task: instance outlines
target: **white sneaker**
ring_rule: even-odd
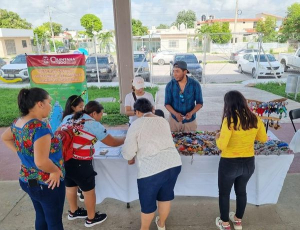
[[[155,220],[155,222],[157,226],[158,230],[166,230],[165,226],[163,227],[161,227],[158,225],[159,217],[158,215]]]
[[[229,214],[229,218],[230,220],[233,224],[235,230],[242,230],[242,221],[235,221],[234,216],[235,218],[235,214],[234,212],[230,212]]]
[[[231,230],[231,228],[230,224],[226,226],[223,226],[223,221],[219,218],[221,217],[217,217],[216,220],[216,227],[217,225],[218,229],[223,230]]]

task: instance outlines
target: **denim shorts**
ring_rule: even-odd
[[[176,166],[178,167],[171,168],[154,175],[144,178],[138,179],[137,181],[138,187],[139,197],[141,208],[142,213],[148,214],[156,211],[157,207],[156,201],[170,201],[174,199],[174,188],[179,174],[181,170],[181,166]]]

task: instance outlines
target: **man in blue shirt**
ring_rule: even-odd
[[[198,81],[197,81],[192,78],[187,76],[188,71],[186,62],[182,61],[176,61],[173,66],[173,74],[174,78],[167,85],[165,91],[165,108],[169,111],[171,115],[169,119],[170,126],[172,132],[193,132],[197,130],[196,113],[198,111],[203,107],[203,101],[201,87]]]

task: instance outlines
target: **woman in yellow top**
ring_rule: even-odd
[[[223,120],[220,135],[218,133],[216,142],[219,149],[222,150],[218,173],[219,201],[220,217],[216,217],[216,224],[218,228],[227,230],[231,229],[229,220],[233,222],[234,229],[242,229],[242,219],[246,206],[247,201],[246,186],[255,169],[254,150],[254,141],[266,142],[268,138],[262,120],[253,113],[251,111],[248,107],[245,97],[238,91],[229,91],[224,98],[224,105]],[[236,195],[236,213],[232,212],[229,213],[230,194],[233,184]]]

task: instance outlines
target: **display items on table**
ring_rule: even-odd
[[[192,132],[186,133],[180,132],[172,133],[173,139],[176,147],[180,154],[188,156],[194,155],[192,154],[197,153],[201,155],[219,155],[221,151],[217,148],[215,138],[217,131],[213,132],[210,132],[206,131],[202,132],[198,131],[200,132]]]
[[[190,132],[186,133],[180,132],[176,132],[172,133],[174,143],[179,153],[186,156],[191,156],[196,153],[196,154],[212,156],[213,155],[220,155],[221,152],[216,145],[216,135],[219,131],[210,132],[206,131],[199,131],[197,132]],[[255,155],[274,155],[289,154],[294,153],[289,148],[288,144],[282,141],[278,140],[268,140],[265,144],[257,141],[254,142]]]
[[[284,117],[287,117],[287,110],[286,106],[289,102],[286,102],[287,98],[282,98],[274,100],[267,102],[263,102],[255,100],[249,99],[247,99],[248,107],[249,105],[250,110],[256,114],[261,117],[262,121],[263,120],[266,127],[266,130],[268,130],[268,127],[274,128],[276,130],[280,128],[280,126],[279,122],[283,116],[284,114]]]

